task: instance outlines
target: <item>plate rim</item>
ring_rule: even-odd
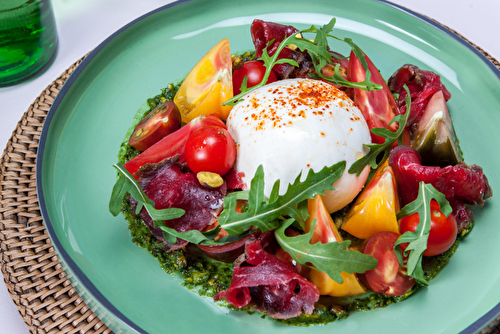
[[[69,271],[83,287],[83,290],[91,296],[92,301],[98,304],[119,320],[121,324],[138,333],[148,333],[142,328],[119,311],[95,286],[66,251],[57,237],[48,214],[44,195],[41,175],[45,146],[51,122],[56,112],[67,93],[82,72],[101,50],[122,33],[136,24],[157,13],[184,4],[198,1],[200,0],[177,0],[171,3],[159,7],[146,13],[131,21],[117,30],[86,55],[66,81],[54,100],[48,112],[41,133],[36,158],[36,190],[41,214],[50,239],[56,251],[57,256],[65,271]],[[381,3],[414,17],[453,38],[469,49],[486,64],[500,81],[500,69],[482,52],[468,40],[457,32],[435,20],[398,4],[385,0],[368,0]],[[475,333],[494,322],[500,314],[500,300],[496,306],[460,332],[461,334]],[[99,319],[107,325],[106,321]]]

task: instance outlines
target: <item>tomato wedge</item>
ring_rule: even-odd
[[[391,296],[397,296],[405,294],[415,283],[414,279],[406,275],[406,269],[401,267],[394,251],[394,245],[399,237],[399,233],[385,231],[376,233],[363,243],[361,250],[364,254],[369,254],[376,258],[378,262],[377,267],[358,276],[365,286],[374,292]]]
[[[232,76],[232,64],[230,50],[229,39],[225,38],[218,43],[197,63],[184,80],[175,97],[174,101],[180,110],[183,122],[187,123],[196,117],[202,115],[217,114],[222,120],[226,119],[232,106],[222,106],[223,103],[233,97]]]
[[[179,161],[182,163],[185,162],[185,148],[188,137],[194,131],[203,127],[216,126],[226,128],[225,124],[217,117],[212,115],[206,116],[203,115],[196,118],[178,130],[168,135],[146,150],[123,165],[132,175],[142,166],[147,163],[156,163],[180,153]]]
[[[135,128],[129,140],[129,144],[136,149],[140,151],[144,151],[167,135],[179,129],[181,125],[181,117],[178,109],[173,101],[167,101],[159,105],[146,116]]]
[[[397,103],[380,72],[369,58],[364,56],[371,74],[371,80],[375,83],[381,85],[384,89],[376,91],[366,91],[355,87],[352,92],[354,101],[364,116],[370,129],[378,127],[384,127],[394,132],[398,127],[397,123],[389,124],[394,116],[401,114]],[[365,80],[366,76],[366,71],[359,60],[351,50],[348,69],[348,80],[355,82],[360,82]],[[384,138],[371,134],[373,143],[384,143]]]
[[[399,202],[395,177],[392,168],[388,165],[387,161],[381,165],[377,171],[359,195],[349,210],[344,220],[341,228],[355,237],[362,239],[367,239],[377,232],[388,231],[399,233],[399,225],[395,214],[399,211]]]
[[[339,233],[337,228],[327,210],[320,195],[316,195],[313,199],[308,199],[308,212],[310,215],[305,224],[305,232],[310,232],[312,221],[316,220],[313,233],[310,243],[322,242],[320,243],[342,242],[343,240]],[[332,279],[324,272],[312,268],[309,279],[312,283],[316,285],[321,295],[329,295],[335,297],[352,296],[361,294],[367,292],[366,288],[360,283],[355,273],[340,272],[343,279],[343,283],[338,283]]]

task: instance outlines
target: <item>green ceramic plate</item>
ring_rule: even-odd
[[[45,223],[62,262],[78,290],[102,320],[115,331],[159,333],[171,332],[214,333],[300,333],[306,329],[276,324],[272,321],[240,312],[230,312],[182,287],[180,280],[164,273],[154,258],[132,243],[124,217],[111,217],[108,211],[108,201],[116,174],[112,166],[117,160],[117,151],[134,114],[148,98],[158,94],[161,88],[185,75],[201,56],[223,37],[229,37],[233,52],[252,49],[249,26],[254,18],[290,24],[302,29],[314,24],[320,27],[333,16],[337,17],[336,35],[350,37],[375,61],[385,78],[406,62],[438,72],[452,95],[449,105],[467,162],[482,165],[495,191],[499,180],[500,157],[498,153],[500,114],[500,73],[480,53],[448,30],[412,12],[375,0],[328,1],[270,0],[181,1],[157,10],[131,23],[110,37],[88,56],[71,77],[58,96],[47,118],[40,143],[37,161],[37,179],[39,198]],[[494,199],[475,210],[477,221],[474,231],[460,246],[454,258],[432,284],[404,302],[381,309],[353,314],[346,320],[307,329],[308,333],[366,333],[374,330],[386,333],[441,333],[474,332],[495,318],[500,309],[500,266],[496,256],[500,253],[499,205]]]

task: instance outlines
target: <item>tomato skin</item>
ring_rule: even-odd
[[[400,265],[394,250],[394,246],[399,236],[399,233],[383,231],[375,234],[364,242],[360,250],[365,254],[372,255],[378,262],[377,267],[362,274],[357,275],[363,284],[372,291],[381,294],[393,296],[404,295],[415,284],[415,280],[407,276]]]
[[[228,131],[224,128],[215,126],[210,126],[199,129],[193,132],[188,138],[185,150],[187,166],[195,173],[204,172],[209,172],[216,173],[222,176],[230,170],[236,159],[236,148],[235,143]]]
[[[447,218],[441,211],[439,205],[436,200],[431,200],[430,210],[431,208],[431,228],[428,239],[426,251],[422,254],[425,256],[434,256],[442,253],[449,249],[455,242],[457,234],[457,223],[452,213]],[[413,214],[402,218],[400,222],[400,233],[402,234],[408,231],[413,232],[415,231],[419,223],[419,216],[417,212]],[[408,244],[401,244],[402,248],[406,248]]]
[[[235,70],[233,74],[233,93],[235,96],[241,93],[240,87],[241,87],[243,80],[246,75],[247,79],[247,87],[249,88],[259,84],[262,80],[265,74],[266,68],[261,61],[247,61],[242,68]],[[266,83],[267,84],[277,81],[277,78],[274,72],[271,72]]]
[[[179,129],[181,125],[181,116],[177,107],[173,101],[166,101],[158,106],[147,115],[143,119],[135,128],[129,140],[129,144],[133,147],[142,152],[169,134]]]

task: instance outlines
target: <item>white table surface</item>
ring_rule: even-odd
[[[94,48],[110,35],[130,21],[156,8],[171,2],[171,0],[52,0],[54,9],[60,44],[59,52],[52,66],[43,74],[34,80],[11,87],[0,89],[0,150],[3,151],[17,123],[33,101],[53,81],[72,64]],[[498,17],[500,10],[500,0],[393,0],[392,2],[432,18],[453,29],[482,48],[496,59],[500,60],[500,21]],[[0,334],[24,334],[29,333],[28,327],[24,323],[8,293],[5,285],[0,283]]]

